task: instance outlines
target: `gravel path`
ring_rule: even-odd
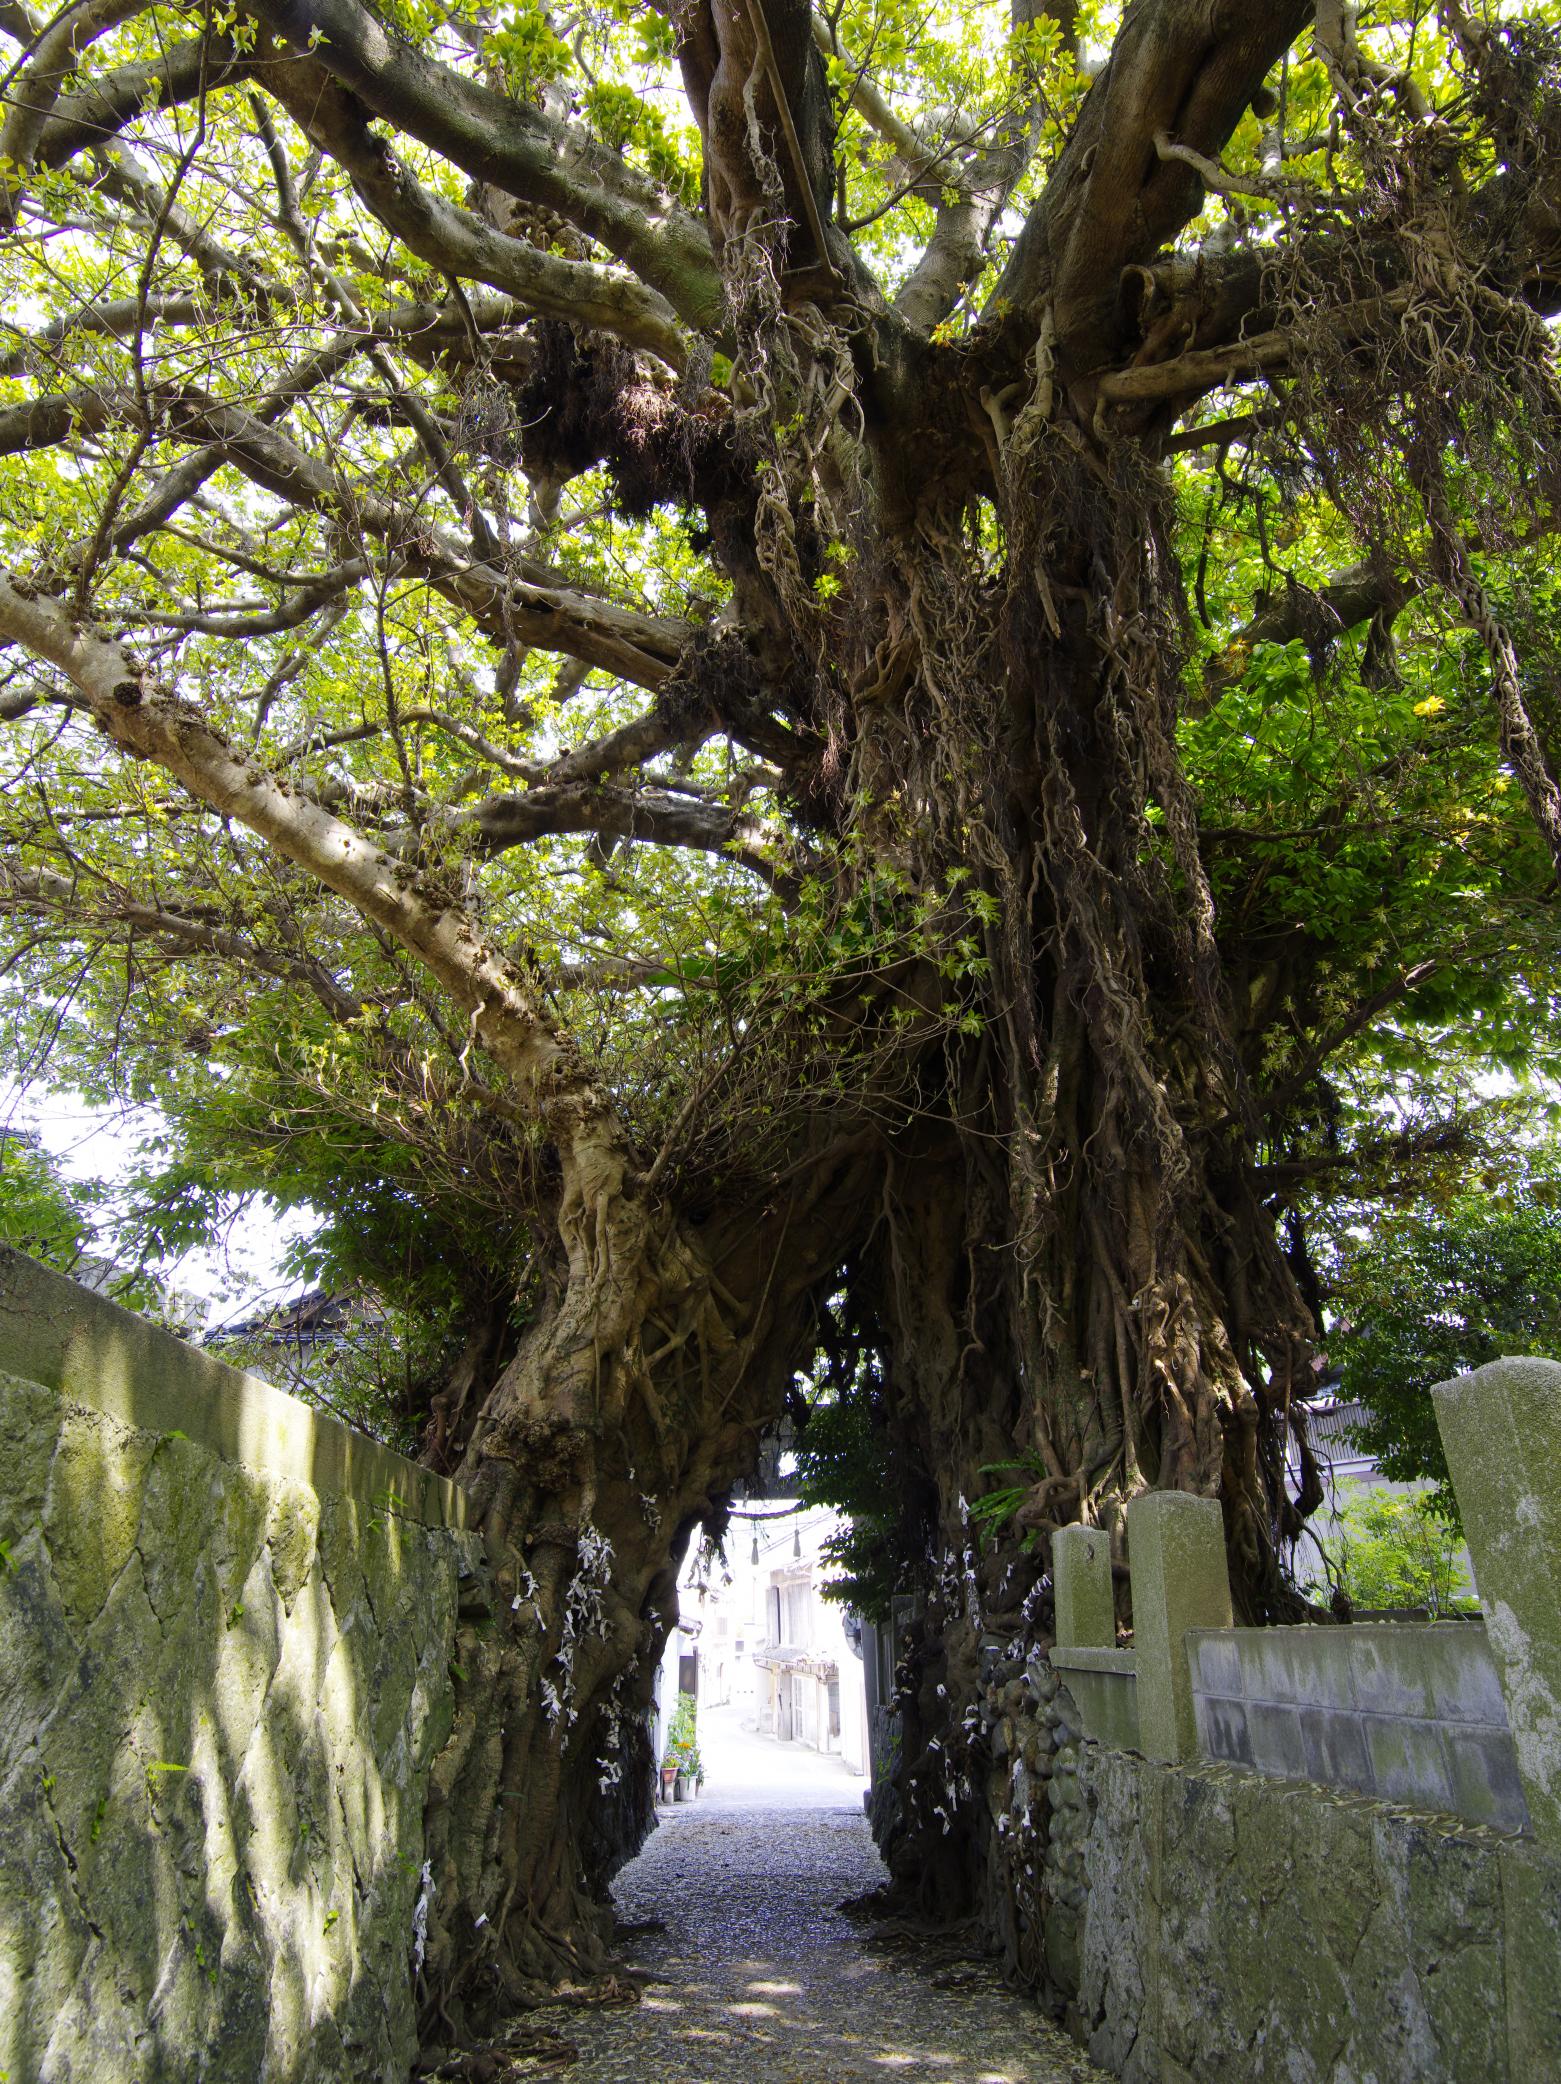
[[[664,1823],[614,1887],[622,1920],[664,1919],[666,1931],[628,1940],[627,1959],[646,1983],[640,2005],[588,2011],[547,2008],[525,2022],[575,2045],[581,2059],[555,2073],[569,2084],[862,2084],[895,2078],[951,2084],[1110,2084],[1029,2002],[1006,1990],[987,1964],[951,1958],[949,1950],[875,1940],[872,1925],[840,1915],[838,1904],[878,1886],[886,1878],[861,1812],[861,1785],[838,1766],[763,1740],[702,1726],[701,1739],[712,1770],[705,1799],[663,1810]]]

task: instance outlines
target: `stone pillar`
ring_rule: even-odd
[[[1433,1389],[1434,1407],[1468,1544],[1488,1635],[1501,1681],[1533,1833],[1548,1848],[1561,1852],[1561,1364],[1540,1358],[1502,1358]]]
[[[1217,1501],[1181,1492],[1157,1491],[1139,1495],[1127,1507],[1127,1534],[1132,1592],[1141,1747],[1149,1758],[1173,1761],[1197,1757],[1198,1747],[1190,1670],[1184,1639],[1187,1629],[1232,1627],[1232,1612],[1221,1509]]]
[[[1116,1639],[1109,1538],[1102,1530],[1075,1524],[1058,1529],[1052,1536],[1052,1569],[1055,1604],[1055,1638],[1058,1649],[1114,1646]]]

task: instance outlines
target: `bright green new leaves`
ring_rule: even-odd
[[[1432,1619],[1441,1619],[1473,1607],[1457,1527],[1427,1498],[1344,1486],[1337,1501],[1341,1508],[1332,1530],[1321,1543],[1331,1576],[1356,1610],[1424,1608]]]
[[[1329,1337],[1330,1355],[1343,1364],[1346,1393],[1365,1402],[1370,1414],[1358,1437],[1389,1477],[1404,1481],[1435,1479],[1438,1509],[1451,1517],[1456,1513],[1430,1393],[1434,1385],[1502,1356],[1535,1354],[1561,1359],[1561,1216],[1554,1180],[1540,1179],[1525,1190],[1472,1193],[1380,1223],[1371,1237],[1344,1241],[1334,1303],[1339,1320]]]
[[[71,1189],[39,1145],[13,1131],[0,1138],[0,1241],[67,1271],[78,1261],[94,1234],[90,1203],[97,1198],[90,1190]]]

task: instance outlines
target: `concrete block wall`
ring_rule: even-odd
[[[1126,1676],[1087,1659],[1063,1669],[1014,1645],[983,1669],[975,1789],[992,1826],[979,1913],[1014,1977],[1031,1983],[1099,2064],[1136,2084],[1543,2084],[1561,2076],[1561,1860],[1535,1841],[1300,1780],[1279,1781],[1238,1766],[1151,1760],[1138,1751],[1091,1739],[1074,1690],[1082,1676]]]
[[[1040,1954],[1035,1979],[1099,2064],[1138,2084],[1546,2084],[1561,2076],[1561,1364],[1501,1361],[1434,1392],[1486,1615],[1483,1622],[1233,1629],[1217,1611],[1224,1564],[1220,1514],[1211,1501],[1166,1496],[1129,1505],[1127,1527],[1135,1620],[1147,1613],[1130,1651],[1116,1645],[1105,1541],[1089,1529],[1063,1529],[1054,1546],[1058,1630],[1050,1711],[1078,1731],[1063,1800],[1049,1819],[1025,1789],[1014,1794],[1001,1832],[1009,1894],[988,1916],[1019,1968]],[[1138,1743],[1121,1708],[1126,1688],[1136,1691]],[[998,1819],[1006,1786],[994,1773],[987,1797]]]
[[[1083,1735],[1089,1740],[1125,1749],[1143,1748],[1138,1705],[1135,1651],[1099,1647],[1054,1648],[1048,1662],[1067,1686],[1079,1715]]]
[[[1528,1828],[1528,1813],[1498,1670],[1483,1624],[1474,1620],[1435,1624],[1391,1623],[1188,1632],[1186,1639],[1202,1757],[1212,1762],[1244,1765],[1268,1776],[1310,1780],[1517,1833]]]
[[[1530,1683],[1536,1654],[1526,1646],[1561,1627],[1554,1609],[1529,1596],[1528,1584],[1549,1583],[1539,1563],[1515,1596],[1528,1601],[1524,1663],[1508,1654],[1522,1631],[1498,1604],[1501,1644],[1493,1643],[1482,1620],[1241,1629],[1231,1626],[1222,1516],[1215,1500],[1153,1492],[1130,1503],[1127,1520],[1135,1634],[1131,1648],[1116,1644],[1110,1556],[1098,1530],[1061,1529],[1054,1540],[1057,1634],[1051,1661],[1070,1686],[1087,1738],[1154,1758],[1237,1765],[1272,1778],[1306,1780],[1512,1832],[1530,1830],[1536,1790],[1545,1824],[1554,1805],[1546,1777],[1561,1757],[1561,1713],[1547,1690]],[[1525,1755],[1511,1720],[1513,1699],[1533,1736]],[[1551,1388],[1561,1408],[1561,1366],[1551,1368]]]
[[[255,1379],[242,1376],[11,1252],[0,1258],[0,1430],[0,2073],[27,2084],[402,2084],[415,2052],[414,1982],[429,1776],[453,1715],[456,1624],[488,1602],[485,1560],[459,1492]]]

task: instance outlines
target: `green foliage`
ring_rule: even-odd
[[[1457,1526],[1430,1496],[1392,1493],[1383,1489],[1344,1486],[1336,1530],[1321,1544],[1333,1573],[1353,1606],[1362,1610],[1425,1606],[1433,1619],[1470,1609],[1467,1574],[1460,1559],[1461,1539]]]
[[[601,736],[639,712],[641,696],[600,671],[561,696],[554,659],[528,651],[511,704],[495,704],[492,648],[418,576],[389,570],[326,617],[236,643],[200,629],[170,635],[158,669],[199,695],[211,721],[373,822],[406,790],[421,803],[418,864],[456,886],[481,865],[484,920],[531,955],[651,1155],[689,1107],[688,1171],[729,1186],[721,1130],[838,1099],[929,1012],[916,965],[931,965],[950,1034],[981,1032],[992,897],[970,878],[957,902],[906,878],[809,834],[802,887],[775,898],[730,863],[639,845],[593,866],[582,838],[546,841],[491,861],[457,826],[463,805],[498,779],[471,734],[524,763]],[[426,1113],[462,1112],[460,1021],[374,938],[233,824],[197,809],[164,774],[27,717],[14,724],[9,861],[67,875],[91,964],[67,935],[20,936],[3,1041],[19,1063],[51,1036],[51,1077],[165,1109],[180,1148],[145,1185],[137,1220],[154,1254],[213,1237],[247,1192],[322,1212],[307,1277],[364,1280],[435,1313],[460,1307],[434,1290],[475,1253],[485,1270],[518,1241],[517,1208],[449,1137],[437,1156],[391,1060],[429,1071]],[[1238,972],[1295,975],[1296,1016],[1272,1022],[1260,1073],[1280,1077],[1398,970],[1429,965],[1388,1045],[1422,1073],[1439,1032],[1478,1021],[1486,1053],[1552,1060],[1555,957],[1542,925],[1546,867],[1496,743],[1482,658],[1427,602],[1403,613],[1394,675],[1366,671],[1363,641],[1341,642],[1327,659],[1239,638],[1256,595],[1313,585],[1359,550],[1325,488],[1284,459],[1205,448],[1174,461],[1182,566],[1201,614],[1181,742],[1201,806],[1223,940]],[[1121,13],[1089,0],[1067,35],[1051,15],[1015,25],[1007,8],[850,1],[830,13],[841,213],[890,294],[913,265],[938,203],[863,111],[862,83],[917,132],[933,165],[1030,129],[1040,145],[1004,216],[1015,222],[1047,179]],[[667,16],[620,1],[564,19],[534,6],[387,0],[383,18],[437,61],[492,70],[518,96],[559,108],[693,207],[700,193],[701,144],[679,90],[676,33]],[[277,229],[273,182],[239,82],[202,102],[210,142],[181,175],[180,208],[284,289],[288,326],[271,331],[225,312],[156,329],[157,383],[253,401],[294,357],[331,340],[340,312]],[[339,563],[341,517],[268,499],[227,463],[214,467],[200,510],[97,573],[93,612],[157,643],[169,604],[217,601],[235,590],[230,553],[294,574]],[[23,330],[64,325],[52,382],[107,398],[135,389],[129,346],[76,320],[139,277],[138,225],[106,208],[85,165],[34,172],[27,192],[71,237],[9,242],[0,261]],[[533,545],[564,580],[706,626],[728,604],[729,586],[688,514],[669,507],[626,521],[591,471]],[[319,247],[368,316],[413,293],[444,301],[445,281],[372,223],[347,176],[273,115]],[[85,439],[28,455],[6,474],[0,529],[19,567],[44,543],[82,543],[125,491],[119,444]],[[515,466],[503,383],[469,386],[434,358],[400,357],[396,380],[458,434],[473,492],[494,514],[520,513],[528,490]],[[393,495],[415,481],[397,427],[350,388],[298,407],[289,435],[307,447],[318,421],[343,484]],[[254,963],[127,949],[117,899],[156,890],[255,949]],[[771,777],[738,785],[732,744],[701,744],[677,783],[752,814],[759,857],[785,859],[797,828]],[[1411,65],[1417,88],[1466,131],[1448,40],[1436,23],[1388,9],[1361,26],[1376,59]],[[1487,579],[1524,635],[1554,625],[1557,581],[1540,549],[1490,558]],[[1304,36],[1286,61],[1285,99],[1293,136],[1328,136],[1333,102],[1324,66]],[[160,51],[180,24],[152,8],[82,50],[83,75]],[[1279,203],[1209,195],[1186,239],[1281,223]],[[362,1000],[357,1021],[327,1021],[284,960],[296,948]],[[831,541],[815,582],[822,612],[849,601],[865,569],[856,549]],[[201,267],[169,238],[156,253],[155,291],[200,300]],[[952,352],[993,286],[1001,239],[936,335]],[[1287,179],[1316,186],[1355,178],[1348,139],[1287,165]],[[1263,124],[1244,118],[1222,156],[1233,178],[1264,172]],[[402,139],[406,172],[458,203],[467,190],[450,166]],[[144,468],[164,473],[186,453],[157,422]],[[587,979],[598,961],[634,966],[607,991]],[[996,576],[1004,542],[989,505],[981,524]],[[1289,1146],[1316,1135],[1312,1119],[1281,1124]],[[7,405],[39,386],[7,377]]]
[[[593,128],[604,141],[620,149],[634,148],[646,169],[688,207],[697,203],[699,186],[697,168],[688,164],[669,134],[663,116],[630,87],[611,81],[595,81],[586,91],[582,103]]]
[[[1366,1404],[1371,1416],[1359,1431],[1359,1444],[1373,1454],[1386,1475],[1398,1480],[1432,1479],[1437,1485],[1438,1509],[1455,1521],[1456,1511],[1430,1396],[1432,1385],[1506,1354],[1561,1357],[1561,1209],[1554,1192],[1536,1185],[1507,1200],[1488,1194],[1466,1194],[1445,1205],[1385,1219],[1369,1238],[1345,1245],[1334,1297],[1339,1320],[1330,1337],[1330,1352],[1344,1366],[1346,1391]]]
[[[70,1271],[96,1234],[90,1210],[99,1195],[96,1189],[71,1186],[42,1147],[14,1133],[0,1137],[0,1241],[62,1271]]]
[[[834,1574],[823,1588],[823,1597],[848,1605],[875,1622],[888,1620],[893,1595],[914,1585],[925,1557],[928,1499],[923,1488],[925,1480],[887,1396],[872,1325],[858,1319],[848,1290],[832,1300],[823,1319],[826,1342],[816,1357],[813,1377],[796,1401],[801,1420],[795,1438],[798,1492],[805,1506],[833,1508],[849,1523],[823,1544],[823,1555]]]
[[[561,484],[527,463],[521,375],[559,321],[472,316],[508,274],[458,279],[375,217],[369,190],[271,105],[278,155],[309,219],[309,253],[291,242],[245,80],[217,71],[198,108],[148,109],[126,138],[177,182],[177,218],[123,200],[92,159],[6,178],[28,201],[0,258],[10,328],[4,408],[58,389],[77,400],[68,441],[16,453],[0,487],[0,552],[31,583],[81,585],[80,608],[298,793],[335,808],[525,965],[617,1114],[641,1177],[686,1209],[770,1187],[814,1117],[836,1138],[901,1135],[920,1111],[964,1109],[1023,1003],[992,977],[993,949],[1028,932],[991,894],[993,835],[962,828],[960,758],[1011,758],[994,713],[953,704],[947,804],[894,787],[896,754],[844,684],[796,714],[782,685],[698,687],[692,654],[716,630],[756,660],[711,534],[675,497],[633,513],[597,465]],[[213,1241],[248,1200],[312,1216],[291,1271],[324,1289],[371,1297],[377,1334],[307,1391],[406,1446],[465,1331],[493,1307],[522,1323],[543,1275],[526,1269],[555,1192],[539,1133],[448,992],[232,816],[200,806],[156,765],[115,754],[43,668],[6,685],[0,1054],[106,1105],[159,1108],[166,1127],[113,1210],[0,1148],[0,1233],[61,1265],[100,1235],[137,1265]],[[1406,1196],[1457,1171],[1494,1066],[1552,1107],[1561,1046],[1552,870],[1498,742],[1486,655],[1435,588],[1409,589],[1391,629],[1254,642],[1254,612],[1315,593],[1368,549],[1331,474],[1298,440],[1300,369],[1254,394],[1237,378],[1185,414],[1228,431],[1165,462],[1166,507],[1189,608],[1180,739],[1214,896],[1222,978],[1264,1133],[1273,1202],[1334,1233],[1380,1188],[1372,1243],[1388,1253]],[[1023,135],[1038,146],[924,358],[956,394],[970,331],[1123,23],[1115,0],[1017,22],[1006,5],[847,0],[818,14],[837,128],[831,207],[890,300],[971,166]],[[375,0],[392,34],[574,127],[583,165],[616,155],[664,188],[646,221],[670,243],[704,176],[671,15],[618,0],[563,16],[522,0]],[[1309,31],[1283,59],[1284,150],[1255,108],[1217,148],[1226,175],[1164,255],[1166,278],[1216,286],[1234,245],[1281,268],[1290,227],[1347,213],[1369,178]],[[820,1369],[799,1451],[807,1500],[847,1512],[836,1593],[880,1615],[925,1554],[925,1508],[866,1334]],[[427,543],[468,544],[479,507],[504,545],[605,614],[683,618],[693,638],[655,699],[609,670],[571,673],[429,583]],[[1436,1467],[1420,1383],[1484,1353],[1475,1305],[1407,1297],[1478,1290],[1404,1243],[1415,1264],[1377,1278],[1353,1247],[1343,1277],[1353,1372],[1411,1468]],[[1364,52],[1450,169],[1450,189],[1493,164],[1448,27],[1421,9],[1385,7],[1359,22]],[[692,735],[594,783],[638,836],[605,846],[579,825],[498,850],[476,807],[526,801],[560,753],[674,711]],[[1561,590],[1537,510],[1496,532],[1479,525],[1482,464],[1457,465],[1481,578],[1534,664],[1531,705],[1554,741]],[[197,393],[244,412],[284,386],[273,427],[341,496],[278,493],[163,405]],[[737,333],[717,316],[676,372],[645,350],[620,403],[648,418],[687,398],[718,420],[754,386]],[[884,565],[864,505],[861,534],[831,522],[805,578],[817,629],[878,626]],[[965,513],[972,587],[948,628],[917,634],[928,676],[907,717],[914,737],[961,614],[1001,602],[1014,499],[974,494]],[[484,242],[512,236],[486,176],[383,124],[374,134],[406,191],[482,217]],[[82,42],[73,94],[189,34],[178,10],[150,6]],[[577,221],[521,209],[513,237],[584,270],[607,254],[596,204]],[[740,824],[710,852],[638,837],[653,798]],[[203,458],[199,498],[94,558],[193,455]],[[410,303],[475,328],[473,355],[390,323]],[[1176,884],[1166,788],[1143,806],[1143,851]],[[1004,1480],[971,1508],[989,1533],[1007,1526],[1027,1487]],[[1423,518],[1384,430],[1384,502]],[[814,440],[800,395],[772,414],[780,447]],[[1144,309],[1146,354],[1168,351],[1190,319]],[[849,455],[855,400],[829,409],[831,470]],[[187,224],[242,258],[255,280],[189,246]],[[415,406],[445,439],[438,467],[410,436]],[[101,324],[136,284],[146,324]],[[631,284],[621,252],[599,285],[609,305]],[[363,569],[310,604],[312,576]],[[1535,1314],[1533,1281],[1493,1327]],[[383,538],[364,519],[378,500],[396,508]],[[287,389],[311,356],[336,373]],[[361,350],[334,362],[345,315]]]
[[[114,1193],[55,1186],[3,1199],[8,1170],[0,1169],[0,1224],[12,1242],[67,1267],[89,1211],[94,1226],[84,1237],[125,1268],[155,1267],[222,1238],[240,1212],[256,1201],[312,1220],[283,1258],[283,1276],[353,1302],[345,1337],[300,1349],[265,1323],[250,1338],[224,1340],[222,1358],[254,1370],[403,1451],[415,1450],[431,1397],[476,1317],[501,1304],[524,1316],[526,1229],[519,1201],[527,1174],[470,1105],[431,1084],[422,1106],[386,1075],[383,1026],[342,1033],[304,1002],[258,990],[199,1054],[172,1058],[161,1067],[162,1127],[148,1134]],[[166,1035],[160,996],[150,992],[115,1034],[124,1072],[151,1074]],[[92,1077],[94,1040],[72,1033],[59,1044],[60,1061]],[[156,1286],[142,1278],[117,1282],[112,1291],[135,1307],[157,1309]],[[32,1181],[43,1159],[12,1139],[20,1182]],[[203,1019],[198,976],[179,1017],[188,1026]],[[64,1211],[51,1234],[36,1212]]]
[[[175,1329],[183,1329],[183,1314],[175,1299],[146,1270],[143,1257],[118,1227],[114,1197],[101,1181],[72,1181],[42,1146],[23,1134],[0,1134],[0,1241],[63,1273],[79,1277],[91,1272],[92,1282],[115,1300]]]
[[[703,1780],[704,1771],[697,1739],[697,1705],[693,1695],[680,1691],[668,1725],[668,1735],[662,1765],[675,1768],[696,1782]]]
[[[969,1507],[970,1519],[985,1539],[991,1539],[1010,1523],[1033,1489],[1035,1482],[1047,1474],[1045,1461],[1037,1455],[1028,1455],[1010,1463],[981,1465],[981,1474],[999,1476],[1022,1472],[1028,1480],[1015,1484],[1001,1485],[972,1501]],[[1032,1533],[1025,1536],[1021,1545],[1026,1550],[1033,1548],[1037,1537]]]
[[[487,53],[500,65],[512,89],[522,95],[551,80],[565,76],[572,68],[572,56],[568,46],[556,35],[542,9],[529,6],[511,7],[500,25],[489,32],[486,42]]]

